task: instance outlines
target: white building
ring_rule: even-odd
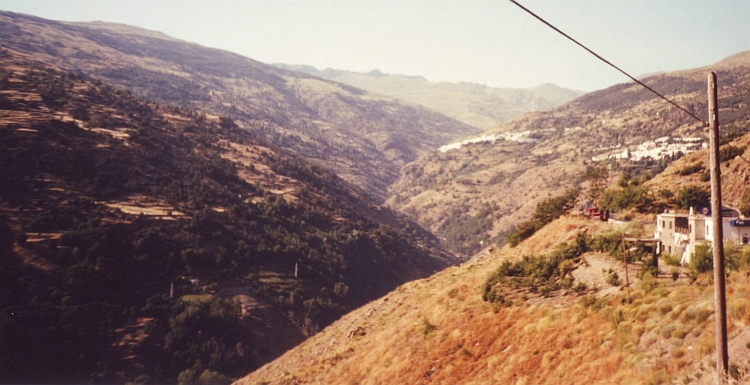
[[[680,257],[680,261],[684,264],[689,263],[697,245],[703,242],[712,243],[712,229],[713,221],[711,215],[695,214],[691,208],[690,213],[679,213],[669,212],[658,215],[654,238],[661,241],[661,250]],[[740,219],[739,213],[735,210],[725,207],[722,211],[723,241],[732,241],[740,245],[748,245],[750,241],[750,219]]]

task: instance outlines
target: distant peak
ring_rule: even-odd
[[[162,32],[147,29],[124,24],[99,21],[94,21],[90,22],[64,22],[65,24],[81,26],[96,29],[103,29],[122,34],[143,36],[165,40],[180,41]]]
[[[383,77],[387,76],[386,74],[382,72],[379,69],[375,69],[367,73],[368,76],[379,77]]]

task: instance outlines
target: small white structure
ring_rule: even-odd
[[[659,252],[665,251],[679,257],[682,264],[689,263],[697,245],[703,242],[712,243],[712,228],[713,221],[711,215],[697,214],[691,208],[689,213],[679,213],[669,212],[658,215],[654,238],[661,241],[662,248]],[[750,245],[750,219],[740,218],[738,211],[728,208],[723,208],[722,213],[723,241],[731,241],[739,245]]]

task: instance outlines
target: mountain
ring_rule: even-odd
[[[302,383],[349,384],[410,383],[611,384],[714,384],[715,352],[714,286],[710,249],[707,245],[702,256],[710,261],[707,268],[698,263],[681,266],[665,251],[654,267],[652,249],[644,242],[622,244],[624,238],[653,238],[655,210],[679,210],[675,198],[688,186],[706,187],[707,149],[701,149],[671,162],[666,169],[641,185],[633,184],[632,174],[624,173],[619,182],[604,193],[634,191],[645,186],[645,210],[628,211],[634,218],[612,223],[589,219],[577,210],[553,220],[514,247],[491,248],[458,265],[421,280],[413,281],[350,313],[284,355],[237,381],[235,385]],[[746,383],[750,366],[747,343],[750,333],[750,252],[746,246],[725,242],[729,369],[730,383]],[[734,136],[721,148],[722,189],[725,205],[748,205],[750,169],[749,155],[750,134]],[[583,200],[592,187],[588,185],[578,198]],[[623,254],[626,250],[629,263],[626,270]]]
[[[468,256],[493,243],[502,244],[509,233],[521,223],[529,219],[536,205],[544,199],[561,194],[571,188],[583,187],[581,178],[587,168],[607,165],[613,181],[620,172],[627,171],[634,176],[647,179],[663,170],[670,162],[686,153],[698,150],[706,140],[702,124],[635,83],[626,83],[588,94],[550,111],[534,112],[504,123],[478,136],[448,145],[405,167],[402,177],[392,185],[387,205],[406,214],[443,239],[447,247]],[[746,133],[750,124],[750,80],[750,54],[742,53],[711,66],[718,74],[720,116],[723,135],[729,138]],[[706,78],[709,67],[657,75],[644,79],[645,83],[666,95],[705,120],[707,115]]]
[[[371,93],[342,84],[263,64],[239,55],[174,39],[160,33],[117,24],[101,23],[63,23],[10,12],[0,12],[0,46],[31,55],[36,59],[69,71],[78,71],[128,89],[136,94],[163,104],[174,104],[232,118],[238,126],[273,144],[286,148],[327,168],[381,200],[386,199],[386,188],[397,179],[402,166],[454,139],[476,133],[480,130],[425,108]]]
[[[496,88],[470,83],[432,83],[421,77],[385,74],[377,70],[364,73],[327,69],[320,71],[311,66],[299,65],[273,64],[277,67],[300,72],[345,84],[375,93],[393,97],[429,108],[469,125],[486,130],[504,121],[512,119],[531,111],[547,110],[570,101],[582,95],[583,92],[566,89],[550,84],[545,84],[537,87],[526,89]]]
[[[0,57],[0,197],[0,382],[153,382],[227,381],[275,358],[342,315],[412,279],[425,277],[459,261],[451,254],[440,249],[436,238],[403,216],[384,207],[360,189],[306,159],[241,129],[231,118],[146,100],[123,88],[79,72],[68,72],[11,49],[1,48]]]

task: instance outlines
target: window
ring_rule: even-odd
[[[671,231],[672,227],[672,223],[670,220],[669,224],[669,228]]]
[[[744,234],[743,236],[742,234],[742,242],[743,244],[747,244],[749,243],[749,239],[748,234]]]

